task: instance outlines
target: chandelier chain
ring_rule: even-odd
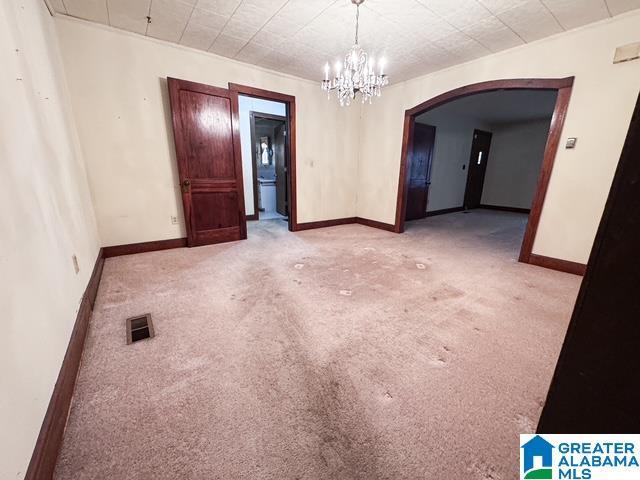
[[[360,7],[359,3],[356,7],[357,7],[356,14],[356,19],[355,38],[355,45],[358,45],[358,41],[359,25],[359,5]]]

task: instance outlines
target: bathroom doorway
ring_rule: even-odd
[[[288,201],[289,197],[287,175],[287,125],[286,116],[272,114],[255,111],[249,113],[251,132],[251,154],[254,185],[254,214],[256,220],[282,219],[286,221],[288,216]]]
[[[240,141],[245,200],[244,204],[246,220],[253,221],[269,222],[269,229],[277,225],[292,231],[298,231],[296,200],[296,118],[295,97],[280,93],[237,84],[229,83],[229,89],[238,93],[238,112],[237,123],[240,134]]]

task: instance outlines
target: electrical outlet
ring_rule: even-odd
[[[171,224],[175,224],[174,225],[178,224],[178,220],[177,216],[171,216]]]
[[[74,268],[75,273],[78,274],[80,269],[79,270],[79,265],[77,257],[74,253],[72,256],[72,260]]]

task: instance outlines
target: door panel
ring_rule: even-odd
[[[285,146],[286,142],[286,138],[285,134],[286,130],[285,123],[280,126],[277,126],[274,131],[274,145],[273,145],[275,161],[276,185],[276,209],[279,214],[284,216],[288,216],[287,199],[288,199],[287,184],[286,154],[286,150]]]
[[[237,113],[237,93],[224,89],[170,78],[168,79],[177,159],[189,246],[210,244],[246,238],[246,224]]]
[[[430,171],[434,146],[436,129],[434,126],[419,123],[415,123],[414,127],[412,151],[410,156],[409,175],[409,180],[405,220],[412,220],[426,217],[426,211],[430,178]]]
[[[472,209],[480,206],[484,182],[489,155],[492,133],[475,129],[471,150],[465,194],[464,205],[464,209]]]

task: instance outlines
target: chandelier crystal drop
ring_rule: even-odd
[[[330,68],[328,62],[325,66],[321,88],[326,91],[329,99],[331,90],[336,90],[337,97],[341,106],[348,105],[360,94],[362,103],[371,102],[372,98],[381,96],[381,88],[388,84],[388,78],[384,71],[384,62],[382,58],[378,63],[378,72],[375,71],[375,62],[360,46],[358,42],[359,16],[359,7],[365,0],[351,0],[356,6],[356,20],[355,43],[344,57],[344,64],[337,62],[335,66],[335,77],[330,79]]]

